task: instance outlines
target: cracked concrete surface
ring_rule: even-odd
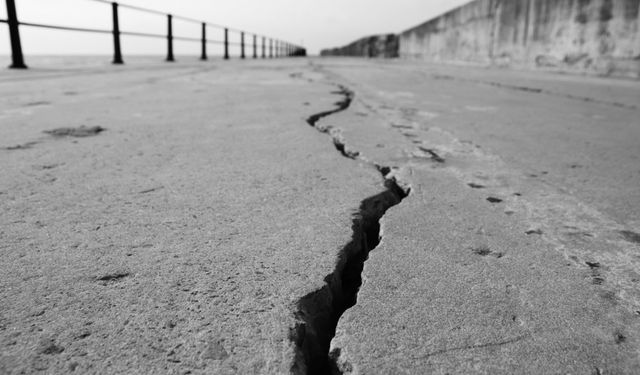
[[[640,367],[639,227],[637,187],[637,86],[621,81],[349,59],[323,59],[233,64],[191,64],[77,68],[0,74],[1,163],[0,298],[10,302],[0,305],[0,373],[390,373],[631,373]],[[100,128],[92,137],[53,137],[62,128],[69,134]]]
[[[333,98],[324,86],[314,85],[288,77],[301,63],[282,66],[258,62],[242,65],[175,65],[165,68],[109,68],[84,74],[62,71],[53,78],[10,82],[2,85],[2,147],[35,142],[29,149],[1,150],[3,176],[0,180],[1,226],[0,298],[7,303],[0,304],[0,373],[288,373],[295,359],[295,347],[289,339],[298,299],[324,286],[323,278],[333,271],[337,254],[351,238],[352,213],[363,198],[380,192],[379,172],[347,165],[326,139],[304,123],[309,114],[331,107]],[[54,138],[43,131],[83,126],[107,129],[92,138]],[[30,106],[28,111],[12,111],[23,103],[47,99],[51,106]],[[64,95],[71,88],[79,95]]]
[[[335,270],[324,278],[326,285],[299,300],[297,316],[300,321],[293,331],[292,338],[298,348],[297,360],[291,371],[295,373],[324,374],[337,371],[335,360],[329,354],[330,342],[334,335],[336,326],[343,313],[357,302],[357,294],[362,282],[361,274],[366,260],[371,252],[377,247],[381,240],[380,221],[388,209],[399,204],[411,192],[409,187],[401,187],[389,167],[368,163],[370,168],[374,168],[381,174],[385,190],[362,201],[358,211],[354,216],[352,227],[353,232],[352,239],[338,255]],[[336,108],[310,116],[307,123],[323,133],[329,133],[338,152],[347,159],[368,162],[358,158],[359,152],[347,151],[344,141],[334,129],[321,126],[319,121],[326,117],[347,110],[353,101],[354,93],[344,86],[339,86],[340,90],[334,93],[344,96],[343,99],[335,103]]]
[[[561,174],[576,169],[556,162],[597,147],[624,166],[613,172],[594,164],[591,179],[612,173],[638,180],[635,170],[628,163],[637,156],[637,149],[608,150],[602,145],[611,142],[629,146],[639,139],[639,129],[626,119],[637,117],[637,108],[596,103],[599,92],[586,92],[596,98],[587,101],[570,96],[564,102],[537,89],[516,94],[504,85],[462,84],[463,79],[444,85],[438,80],[419,81],[414,77],[434,74],[429,69],[384,62],[363,62],[355,66],[350,59],[322,64],[339,81],[355,90],[357,98],[350,111],[333,115],[330,126],[340,128],[347,146],[360,151],[360,157],[399,168],[401,179],[412,186],[412,195],[385,215],[381,223],[384,239],[365,265],[357,304],[341,317],[331,347],[341,373],[635,373],[640,364],[638,276],[637,247],[619,234],[627,228],[637,233],[634,210],[611,210],[620,195],[628,197],[627,205],[639,205],[628,186],[600,180],[597,188],[614,192],[596,205],[590,204],[596,195],[590,186],[568,184]],[[606,129],[595,128],[598,123],[582,124],[586,129],[575,129],[575,124],[594,110],[595,104],[600,115],[629,138],[619,142],[616,134],[600,137]],[[530,157],[525,148],[532,146],[528,128],[545,120],[552,131],[536,138],[537,157]],[[591,139],[583,146],[570,139],[546,139],[569,131],[576,139]],[[536,176],[521,166],[547,164]],[[544,87],[553,77],[542,76],[536,84]],[[495,128],[502,130],[506,140],[496,139]],[[564,142],[564,147],[555,150],[548,145]],[[616,91],[618,81],[609,81],[611,91]],[[483,80],[491,80],[494,73],[487,71]],[[527,117],[527,111],[537,112],[537,117]],[[437,68],[457,72],[456,68]]]

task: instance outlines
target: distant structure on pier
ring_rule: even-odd
[[[395,38],[378,38],[375,43],[367,42],[370,38],[362,39],[345,47],[322,51],[322,55],[342,55],[372,57],[395,57],[445,63],[464,63],[591,74],[640,78],[640,0],[476,0],[401,33]]]
[[[321,56],[353,56],[376,57],[393,58],[398,57],[399,46],[398,45],[398,36],[394,34],[388,34],[384,35],[378,35],[366,37],[358,40],[346,46],[330,49],[321,50]]]

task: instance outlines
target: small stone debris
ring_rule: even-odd
[[[482,256],[486,256],[492,253],[488,246],[478,246],[480,247],[475,247],[471,249],[474,253]]]
[[[40,343],[39,347],[38,352],[42,354],[49,355],[56,355],[62,353],[65,349],[65,348],[55,343],[54,340],[46,340]]]
[[[484,245],[479,246],[470,248],[472,252],[478,255],[483,256],[491,256],[499,259],[503,257],[504,253],[500,252],[496,252],[492,251],[489,247],[485,245]]]
[[[158,186],[160,187],[156,187],[140,191],[139,194],[145,194],[149,193],[154,192],[163,188],[163,186]]]
[[[626,241],[640,244],[640,234],[635,232],[626,230],[619,231],[619,233],[623,236]]]
[[[584,263],[592,269],[596,269],[601,267],[600,263],[596,262],[590,262],[588,261]]]
[[[30,149],[39,142],[27,142],[27,143],[15,145],[16,146],[11,146],[5,147],[5,150],[12,151],[19,150],[23,150]]]
[[[44,133],[49,134],[55,137],[85,137],[94,136],[106,130],[106,129],[99,126],[86,127],[85,125],[75,128],[69,127],[65,127],[49,130],[44,131]]]
[[[52,103],[48,101],[36,101],[32,102],[29,102],[24,104],[25,107],[36,106],[51,105]]]
[[[130,272],[113,272],[115,273],[111,273],[96,277],[96,280],[102,282],[106,283],[109,282],[113,282],[118,281],[126,277],[130,276]]]

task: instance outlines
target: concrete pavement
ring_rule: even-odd
[[[2,207],[0,284],[0,338],[0,373],[327,373],[633,373],[640,365],[639,212],[638,82],[360,60],[314,59],[258,62],[67,68],[1,73],[0,119],[2,123],[0,201]],[[98,126],[107,129],[92,137],[54,137],[45,130]]]
[[[383,217],[383,241],[365,264],[357,304],[341,318],[331,352],[344,373],[635,373],[639,367],[638,342],[640,308],[637,222],[640,176],[638,165],[640,130],[637,123],[639,88],[635,82],[562,77],[562,85],[557,76],[377,61],[327,60],[323,68],[358,94],[350,110],[331,117],[327,123],[346,140],[346,148],[357,152],[357,159],[398,168],[401,182],[412,187],[412,194]]]
[[[323,278],[333,270],[336,254],[351,237],[351,214],[364,194],[374,194],[382,187],[378,172],[351,166],[304,122],[309,114],[333,107],[330,87],[314,86],[290,76],[307,62],[285,65],[267,64],[214,66],[192,65],[110,68],[89,71],[29,72],[2,85],[2,253],[2,353],[0,364],[1,373],[279,373],[288,372],[295,362],[295,347],[289,337],[295,322],[296,301],[324,285]],[[43,131],[84,125],[105,127],[106,131],[89,138],[53,137]],[[51,76],[32,80],[29,73]]]

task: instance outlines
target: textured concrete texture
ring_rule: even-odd
[[[449,62],[487,64],[527,68],[640,78],[640,0],[476,0],[425,23],[402,32],[399,37],[400,57],[419,59],[435,62]]]
[[[640,88],[631,81],[427,65],[418,61],[325,59],[257,62],[155,64],[0,72],[0,104],[0,210],[0,356],[0,373],[124,373],[389,374],[636,373],[640,365],[640,195],[638,107]]]
[[[328,141],[305,123],[310,114],[333,108],[332,85],[313,85],[294,76],[306,63],[284,66],[275,64],[143,66],[3,72],[0,201],[1,218],[0,307],[0,373],[288,373],[296,361],[296,348],[289,335],[296,322],[297,300],[324,285],[323,277],[332,272],[338,252],[351,237],[351,215],[362,199],[383,189],[378,172],[346,164]],[[93,137],[55,136],[44,132],[59,128],[99,126],[106,129]]]
[[[382,217],[381,244],[368,255],[356,304],[341,317],[331,347],[331,358],[343,373],[490,373],[638,373],[640,321],[639,197],[636,187],[640,182],[637,144],[640,134],[637,124],[639,88],[631,82],[486,70],[378,61],[327,61],[324,66],[356,93],[350,110],[331,116],[324,124],[340,137],[347,155],[363,162],[390,166],[399,185],[409,187],[411,194]]]

